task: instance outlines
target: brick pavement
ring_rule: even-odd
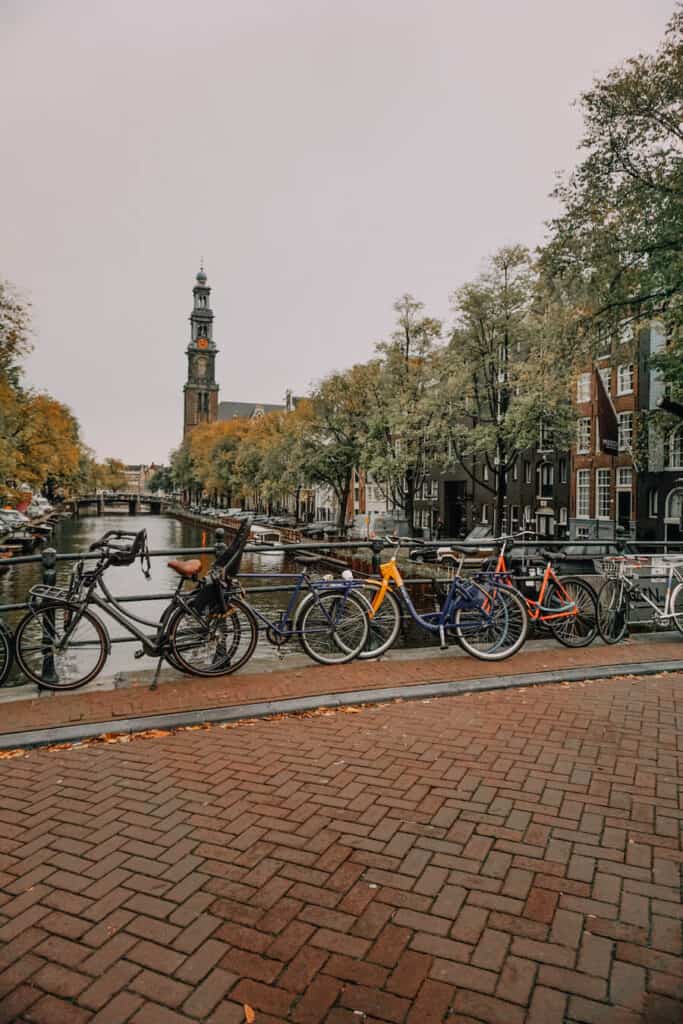
[[[0,1022],[31,1024],[239,1024],[254,1015],[255,1024],[641,1024],[678,1024],[683,1018],[680,879],[683,674],[537,687],[211,728],[85,749],[38,751],[0,765]]]
[[[683,658],[683,645],[680,640],[645,635],[614,646],[597,643],[573,651],[555,644],[529,643],[517,655],[500,663],[487,663],[467,656],[458,650],[429,657],[393,657],[376,662],[354,662],[348,665],[323,667],[307,663],[305,667],[288,667],[286,660],[281,669],[223,677],[213,680],[185,678],[166,683],[156,691],[151,691],[148,683],[112,690],[49,694],[30,700],[3,702],[0,706],[0,734],[67,724],[87,723],[144,715],[150,715],[316,695],[340,693],[369,688],[385,688],[431,682],[442,682],[559,670],[631,663],[678,661]]]

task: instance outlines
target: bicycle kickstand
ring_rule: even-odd
[[[153,691],[158,688],[158,680],[160,673],[162,664],[164,659],[162,655],[158,660],[153,680],[149,690]]]

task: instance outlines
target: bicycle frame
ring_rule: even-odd
[[[287,605],[277,620],[273,621],[248,601],[249,608],[261,623],[283,641],[302,634],[302,630],[295,628],[297,621],[295,612],[300,594],[306,592],[313,594],[317,605],[322,611],[329,626],[337,625],[317,598],[318,593],[337,589],[346,598],[349,592],[357,586],[353,581],[312,581],[307,573],[240,573],[239,579],[276,579],[297,581]],[[337,613],[341,614],[343,603]]]
[[[654,618],[663,622],[671,620],[674,616],[671,606],[672,598],[675,588],[674,584],[683,584],[683,575],[676,566],[672,565],[667,568],[667,582],[663,608],[652,599],[641,587],[637,578],[626,575],[617,578],[621,582],[622,586],[620,597],[620,606],[623,600],[624,592],[632,600],[646,603],[652,610]]]
[[[527,606],[529,617],[532,621],[543,623],[578,615],[578,607],[568,594],[554,570],[549,560],[545,567],[540,589],[537,598],[531,598],[522,594]],[[494,577],[500,577],[500,582],[507,586],[514,587],[514,581],[508,568],[505,556],[505,542],[498,556],[496,568],[490,575]],[[556,587],[565,604],[559,608],[555,607],[546,607],[543,603],[551,583]]]
[[[381,605],[387,592],[393,583],[399,592],[412,619],[424,630],[442,635],[444,629],[452,624],[454,611],[466,609],[476,609],[486,616],[486,600],[477,602],[467,591],[466,586],[459,574],[462,566],[462,560],[452,581],[445,599],[439,611],[422,615],[416,609],[404,582],[394,556],[389,562],[379,565],[382,581],[370,605],[369,618],[374,617]],[[465,633],[470,628],[474,633],[481,629],[481,622],[471,624],[463,623],[461,627]]]

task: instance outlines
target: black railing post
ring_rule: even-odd
[[[225,533],[224,528],[218,527],[215,531],[215,554],[217,558],[226,551],[226,545],[224,541]]]
[[[371,545],[372,555],[372,573],[379,576],[380,570],[380,555],[383,549],[384,545],[382,541],[377,539],[372,541]]]
[[[42,679],[48,683],[58,683],[58,676],[55,668],[54,655],[55,625],[55,609],[48,607],[43,618],[43,632],[42,636],[43,650]],[[57,551],[53,548],[47,548],[41,553],[42,573],[42,581],[44,585],[54,587],[57,581],[56,564]]]

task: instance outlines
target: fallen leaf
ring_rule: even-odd
[[[247,1004],[244,1004],[244,1008],[245,1018],[247,1024],[254,1024],[256,1017],[255,1013],[252,1007]]]

